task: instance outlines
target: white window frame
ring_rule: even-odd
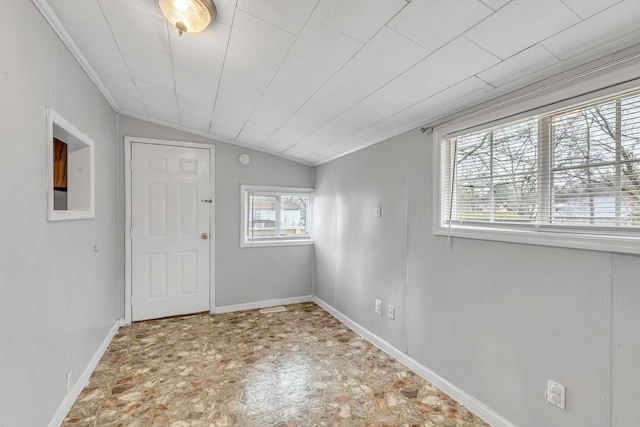
[[[294,246],[313,245],[314,242],[311,236],[311,228],[312,198],[313,188],[254,185],[249,185],[243,184],[240,188],[241,207],[240,246],[242,248],[272,247],[275,246]],[[274,195],[278,195],[302,193],[308,194],[309,198],[309,203],[307,207],[307,222],[306,227],[309,232],[308,236],[300,237],[280,237],[276,236],[254,239],[249,238],[247,226],[249,222],[249,214],[248,197],[251,192],[262,193],[270,193]]]
[[[546,115],[576,105],[608,97],[640,87],[640,78],[632,79],[620,84],[605,86],[606,79],[596,78],[579,82],[571,87],[552,92],[548,92],[510,103],[505,101],[493,111],[486,109],[481,113],[460,118],[433,129],[433,233],[436,235],[496,241],[613,252],[640,254],[640,232],[636,229],[617,229],[598,227],[563,226],[559,225],[549,226],[524,227],[516,224],[486,224],[482,223],[464,224],[448,224],[448,218],[443,218],[447,192],[443,191],[442,156],[448,138],[498,126],[536,115]],[[594,84],[600,84],[601,90],[588,90]],[[513,110],[520,113],[512,114]]]

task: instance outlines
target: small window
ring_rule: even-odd
[[[528,241],[539,244],[566,246],[637,253],[640,236],[640,91],[636,90],[555,111],[545,112],[513,122],[478,129],[468,133],[463,132],[444,135],[442,129],[436,132],[439,154],[440,188],[437,234],[512,241]]]
[[[48,188],[48,219],[51,221],[77,219],[94,218],[95,214],[94,203],[94,164],[93,141],[52,109],[47,108],[47,118]]]
[[[279,246],[292,245],[307,245],[312,243],[310,231],[311,197],[312,189],[306,188],[241,185],[242,210],[241,247]]]

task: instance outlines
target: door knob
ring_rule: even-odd
[[[201,239],[205,240],[208,239],[208,234],[205,232],[201,234]]]

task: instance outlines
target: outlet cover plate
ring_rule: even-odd
[[[380,299],[376,299],[375,302],[375,312],[380,315],[382,315],[382,302]]]
[[[389,304],[388,306],[387,317],[392,320],[396,319],[395,318],[395,308],[393,305]]]

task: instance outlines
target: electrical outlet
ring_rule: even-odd
[[[389,303],[387,313],[387,317],[392,320],[396,319],[395,318],[395,307]]]
[[[566,387],[554,381],[549,379],[548,384],[546,396],[547,396],[547,402],[552,404],[558,407],[563,410],[565,410],[566,402]]]
[[[382,315],[382,302],[380,299],[376,299],[375,302],[375,313]]]
[[[374,214],[376,218],[382,218],[382,207],[379,203],[379,205],[376,205],[375,209]]]
[[[72,369],[71,369],[67,372],[66,377],[66,391],[68,392],[71,390],[72,386]]]

